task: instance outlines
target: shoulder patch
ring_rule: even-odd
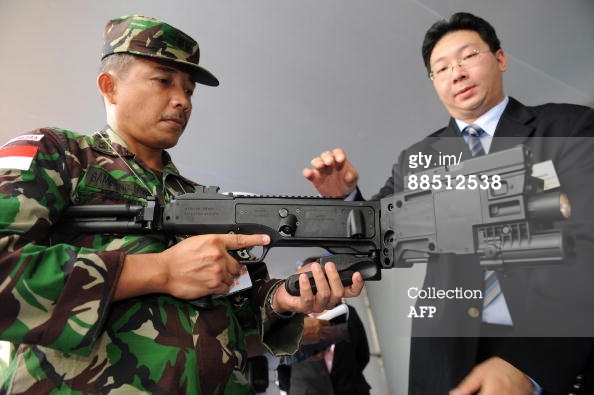
[[[21,135],[10,140],[1,147],[4,147],[14,142],[19,141],[40,141],[45,136],[42,134],[27,134],[25,135]]]
[[[34,146],[11,146],[0,149],[0,168],[7,169],[29,170],[29,169],[33,159],[39,148]]]

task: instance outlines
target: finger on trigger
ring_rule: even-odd
[[[235,250],[249,247],[254,246],[265,245],[270,243],[270,236],[263,234],[255,234],[251,235],[241,234],[230,234],[226,235],[224,240],[225,246],[228,250]]]

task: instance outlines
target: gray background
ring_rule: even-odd
[[[320,151],[342,146],[361,173],[360,187],[368,197],[384,182],[400,150],[446,123],[447,115],[436,98],[422,65],[419,48],[424,32],[433,22],[456,11],[472,11],[494,24],[510,61],[506,79],[507,93],[528,104],[563,101],[594,105],[594,2],[590,0],[377,0],[371,1],[339,0],[234,0],[162,1],[0,0],[0,35],[2,39],[0,91],[0,136],[3,141],[39,126],[58,126],[89,134],[101,128],[105,122],[102,102],[95,85],[103,26],[108,19],[133,12],[158,17],[184,30],[200,42],[203,64],[222,81],[218,88],[200,87],[195,96],[193,117],[179,146],[171,151],[176,163],[185,175],[206,185],[218,185],[227,191],[247,191],[256,193],[309,195],[315,192],[299,173]],[[365,319],[375,356],[366,373],[375,393],[405,394],[407,389],[408,325],[404,314],[413,302],[401,292],[420,281],[424,268],[384,270],[384,280],[366,285],[371,307],[367,312],[364,297],[355,301]],[[272,273],[280,277],[292,273],[295,261],[313,251],[274,250],[267,259]],[[380,344],[374,344],[374,321]]]

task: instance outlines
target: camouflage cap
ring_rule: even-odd
[[[172,62],[185,67],[190,71],[195,82],[211,86],[219,86],[219,81],[213,74],[199,65],[200,52],[198,43],[188,35],[174,27],[160,20],[140,15],[129,15],[110,20],[105,27],[104,38],[104,45],[102,50],[101,59],[116,53],[127,53],[135,55],[150,57]]]

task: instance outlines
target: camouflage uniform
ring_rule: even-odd
[[[245,378],[246,354],[245,334],[259,330],[273,352],[282,354],[295,352],[302,327],[301,315],[289,320],[273,320],[262,305],[274,281],[258,279],[248,294],[216,299],[214,309],[201,309],[168,295],[152,294],[114,302],[112,299],[125,254],[160,252],[175,242],[160,234],[140,235],[116,235],[112,234],[78,235],[66,244],[49,242],[64,209],[70,205],[97,204],[145,203],[149,193],[166,202],[173,196],[193,190],[196,184],[180,176],[167,153],[163,153],[165,166],[163,174],[156,174],[135,157],[116,134],[107,129],[88,137],[59,129],[40,129],[8,143],[0,152],[19,152],[31,161],[28,167],[0,169],[0,303],[2,310],[0,321],[0,338],[12,342],[16,347],[1,393],[49,394],[68,393],[235,394],[250,393],[251,389]]]

